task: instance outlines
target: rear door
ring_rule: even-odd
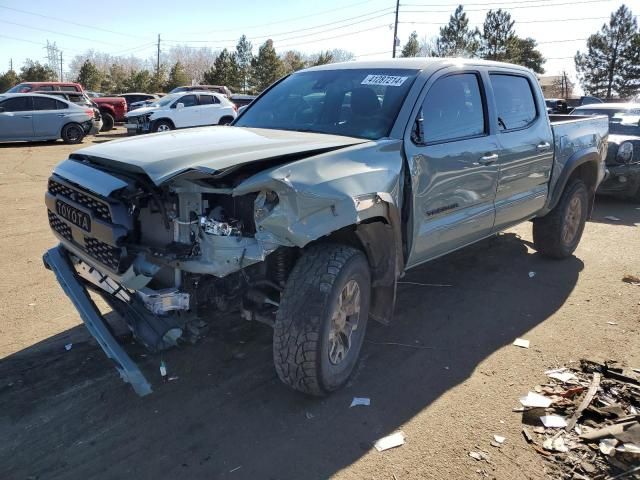
[[[498,231],[535,215],[545,204],[548,194],[548,187],[553,161],[553,139],[544,101],[530,76],[524,73],[496,70],[489,74],[497,116],[498,139],[502,152],[498,160],[499,176],[496,200],[496,220],[494,230]]]
[[[205,94],[199,94],[199,101],[200,104],[199,109],[200,116],[198,125],[214,125],[219,123],[221,116],[222,105],[220,101],[215,95]]]
[[[1,111],[0,112],[0,140],[13,140],[30,138],[34,136],[33,125],[33,104],[31,95],[25,95],[23,96],[13,97],[0,102]]]
[[[421,113],[416,114],[412,135],[405,137],[405,146],[411,179],[412,213],[410,233],[413,243],[408,261],[408,267],[416,265],[478,240],[490,234],[495,216],[494,202],[498,175],[496,162],[501,150],[491,125],[485,87],[486,77],[479,69],[468,69],[460,70],[453,67],[437,73],[428,82],[418,101],[421,108],[423,130],[422,141],[417,133]]]
[[[33,123],[34,135],[37,137],[59,137],[63,126],[66,114],[68,109],[66,104],[53,98],[41,96],[32,97],[34,102]],[[64,108],[59,110],[59,105]]]

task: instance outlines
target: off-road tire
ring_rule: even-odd
[[[589,194],[586,186],[582,180],[574,179],[567,184],[557,205],[545,217],[537,218],[533,221],[533,240],[536,250],[544,256],[557,259],[562,259],[571,256],[579,244],[589,212]],[[562,238],[567,218],[567,213],[572,200],[577,197],[581,203],[581,209],[578,228],[572,240],[567,242]]]
[[[82,126],[76,123],[69,123],[64,126],[61,133],[62,140],[67,144],[76,144],[81,143],[85,135],[84,128],[83,130]]]
[[[161,131],[165,131],[167,130],[162,130],[162,127],[168,127],[169,130],[174,130],[175,128],[172,122],[168,120],[160,120],[156,122],[155,122],[153,126],[153,132],[155,133]]]
[[[341,387],[346,383],[356,364],[365,334],[370,302],[370,271],[366,257],[362,252],[352,247],[335,244],[321,244],[309,248],[300,258],[294,267],[285,285],[275,323],[273,349],[274,361],[277,374],[284,383],[298,391],[315,396],[323,396]],[[357,329],[353,330],[351,345],[340,364],[334,365],[329,361],[329,335],[332,315],[339,295],[350,280],[356,280],[360,293],[360,315],[358,319]]]
[[[115,120],[114,118],[110,113],[106,112],[101,112],[101,115],[103,123],[102,127],[100,131],[105,132],[109,131],[113,129],[115,124]]]

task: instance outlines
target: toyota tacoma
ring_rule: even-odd
[[[545,256],[561,259],[573,255],[593,206],[595,192],[605,174],[608,128],[607,117],[549,117],[535,74],[523,67],[501,63],[458,59],[400,59],[324,65],[297,72],[277,81],[246,108],[230,126],[214,126],[122,139],[76,151],[54,168],[45,197],[49,223],[60,244],[44,254],[44,264],[51,269],[88,328],[123,377],[141,396],[151,392],[151,384],[118,342],[88,292],[97,292],[127,321],[134,338],[152,352],[195,341],[226,312],[273,326],[273,358],[278,376],[288,386],[311,395],[324,395],[345,385],[357,361],[369,319],[388,324],[392,321],[398,279],[409,269],[525,221],[532,221],[535,248]]]

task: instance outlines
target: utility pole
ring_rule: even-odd
[[[397,35],[398,23],[398,19],[400,0],[397,0],[396,4],[395,17],[394,35],[393,42],[393,53],[392,58],[396,57]]]
[[[10,71],[13,71],[13,61],[11,57],[10,60]]]
[[[64,52],[60,51],[60,81],[63,82],[63,53]]]
[[[160,59],[160,43],[161,39],[160,38],[160,34],[158,34],[157,49],[157,59],[156,76],[159,80]]]

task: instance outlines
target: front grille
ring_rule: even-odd
[[[92,211],[95,216],[110,223],[112,219],[109,207],[107,203],[94,198],[86,194],[81,191],[62,184],[54,180],[50,179],[48,183],[48,191],[52,194],[64,197]]]
[[[72,241],[72,235],[71,228],[55,214],[49,210],[47,210],[50,227],[56,232],[68,241]]]
[[[98,240],[97,239],[85,236],[84,238],[85,250],[88,254],[113,270],[118,271],[122,254],[122,249],[109,245]]]

